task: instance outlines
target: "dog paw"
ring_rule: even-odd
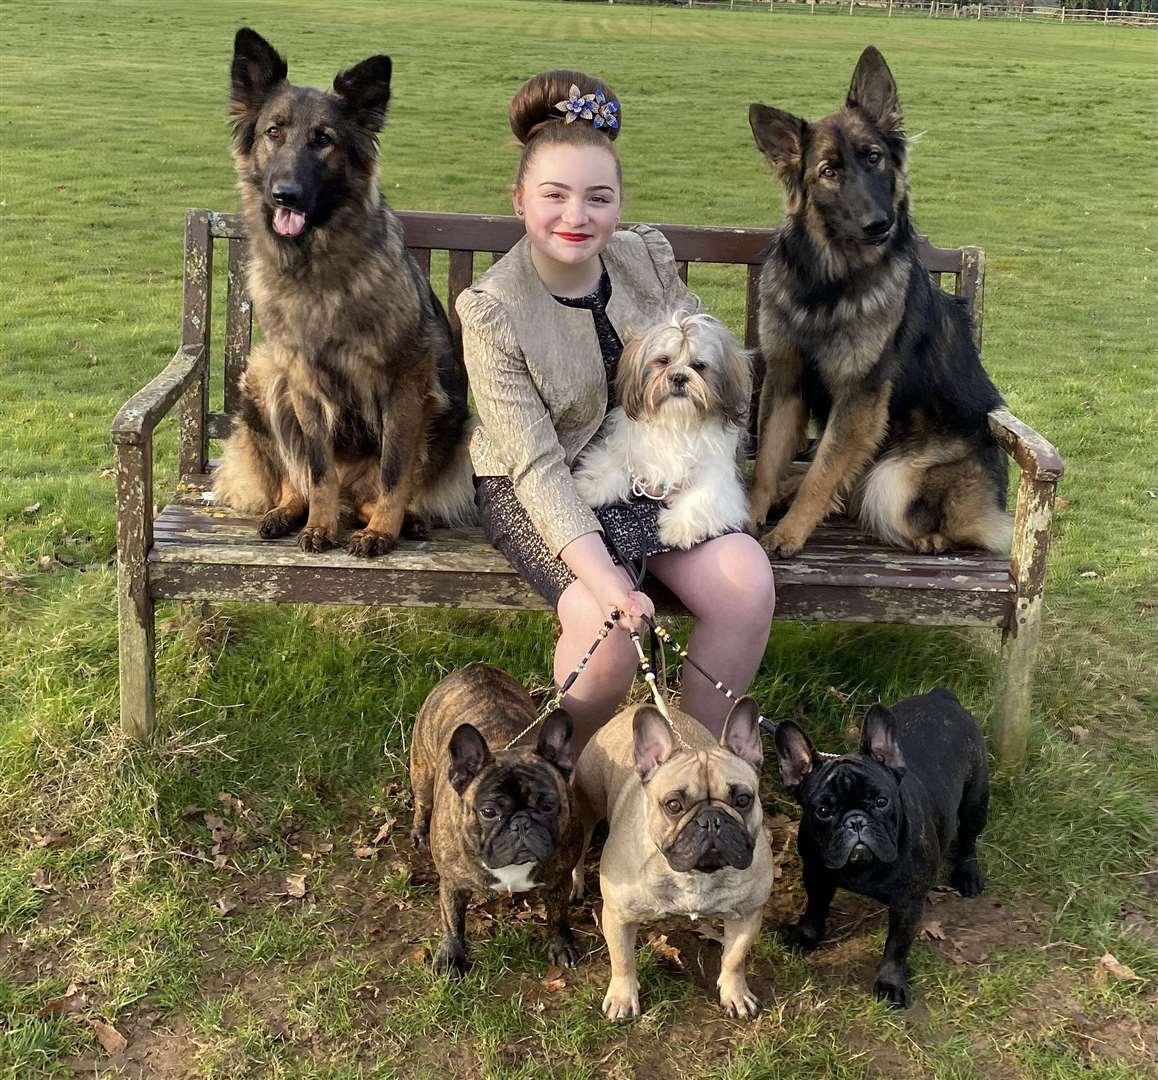
[[[985,881],[976,858],[970,858],[957,864],[951,874],[950,881],[953,887],[964,897],[976,897],[984,891]]]
[[[785,558],[793,556],[803,548],[809,534],[782,522],[772,533],[762,539],[761,543],[765,550],[773,557]]]
[[[469,970],[470,963],[467,957],[463,942],[451,939],[444,939],[433,959],[433,969],[436,974],[443,974],[450,978],[455,980],[463,978]]]
[[[366,528],[353,533],[349,541],[348,551],[355,556],[368,558],[386,554],[395,547],[398,538]]]
[[[750,991],[743,976],[727,979],[722,974],[717,983],[720,993],[720,1003],[728,1017],[735,1019],[753,1019],[758,1015],[760,1008],[758,1000]]]
[[[897,1008],[908,1009],[911,1003],[911,998],[905,973],[898,965],[883,965],[878,971],[873,987],[874,996],[885,1001]]]
[[[416,826],[412,828],[409,835],[412,845],[416,850],[425,851],[429,851],[429,825],[424,828]]]
[[[689,523],[668,521],[659,523],[658,534],[660,542],[667,548],[683,550],[689,549],[704,539],[705,535],[702,530],[695,528]]]
[[[550,965],[561,967],[573,967],[580,961],[580,951],[568,932],[565,936],[562,932],[552,935],[547,947],[547,958]]]
[[[634,977],[613,977],[609,985],[602,1004],[602,1013],[609,1019],[615,1021],[640,1015],[638,983]]]
[[[336,546],[337,539],[335,530],[325,527],[307,525],[299,534],[297,542],[300,548],[306,552],[319,553],[326,551]]]
[[[258,529],[259,535],[264,539],[270,540],[285,537],[295,530],[301,519],[301,515],[293,513],[282,507],[275,507],[263,515],[260,521]]]
[[[912,545],[915,552],[925,554],[941,554],[950,548],[948,540],[940,533],[934,532],[916,537],[912,541]]]
[[[802,924],[798,923],[783,926],[780,931],[780,935],[785,944],[790,948],[797,951],[806,952],[814,950],[819,944],[821,940],[821,934]]]

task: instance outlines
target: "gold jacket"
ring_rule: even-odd
[[[507,476],[541,536],[555,555],[578,536],[601,529],[598,519],[577,493],[571,474],[573,463],[599,429],[608,409],[606,373],[591,311],[560,304],[547,291],[532,264],[526,236],[457,299],[456,310],[461,320],[465,361],[479,421],[469,447],[476,476]],[[700,301],[679,278],[671,246],[660,231],[644,224],[615,232],[602,257],[612,283],[607,315],[624,343],[675,310],[700,311]]]

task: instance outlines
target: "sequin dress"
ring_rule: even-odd
[[[505,477],[482,477],[476,481],[476,501],[487,538],[507,559],[515,570],[554,607],[565,589],[576,579],[568,566],[552,553],[536,530],[529,516],[516,496],[510,479]],[[646,498],[599,508],[594,512],[602,525],[604,541],[613,559],[618,562],[618,553],[636,563],[645,555],[649,557],[671,549],[658,540],[658,503]],[[615,404],[615,379],[623,344],[607,315],[606,307],[611,295],[610,278],[605,268],[595,292],[579,298],[554,297],[558,303],[591,311],[607,376],[609,408]]]

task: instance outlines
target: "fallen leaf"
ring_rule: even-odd
[[[235,830],[233,826],[226,823],[223,818],[211,813],[207,812],[203,815],[204,824],[209,828],[214,844],[214,854],[218,853],[221,846],[226,843],[233,837]]]
[[[239,905],[236,901],[221,896],[215,901],[213,906],[215,911],[221,916],[225,916],[237,909]]]
[[[563,989],[567,986],[567,981],[563,969],[553,966],[548,968],[542,980],[542,986],[548,993],[553,993]]]
[[[1072,505],[1072,501],[1062,497],[1055,498],[1055,510],[1060,511],[1068,510]]]
[[[226,810],[232,812],[237,816],[241,816],[245,814],[246,810],[245,806],[239,798],[227,792],[219,792],[216,799],[221,803]]]
[[[319,854],[327,854],[333,852],[334,848],[334,844],[331,842],[323,842],[315,846],[315,852]]]
[[[1088,729],[1079,725],[1071,725],[1068,730],[1074,743],[1082,743],[1088,738],[1090,733]]]
[[[41,503],[38,501],[23,508],[23,513],[28,514],[36,514],[41,509]]]
[[[60,847],[66,846],[70,840],[70,834],[59,832],[52,830],[47,830],[43,833],[34,828],[32,831],[36,846],[39,848]]]
[[[387,816],[385,822],[381,825],[372,841],[373,844],[379,844],[385,841],[388,837],[396,822],[396,818],[392,816]]]
[[[653,933],[647,938],[647,943],[658,956],[672,964],[680,970],[684,968],[683,958],[679,950],[668,942],[667,935],[662,933],[658,935]]]
[[[307,895],[306,875],[302,874],[292,874],[287,876],[285,883],[285,895],[297,899],[303,898]]]
[[[88,1022],[92,1028],[103,1048],[111,1055],[123,1052],[128,1045],[127,1041],[115,1027],[98,1019],[90,1018]]]
[[[229,864],[229,856],[219,853],[213,857],[213,865],[214,869],[219,870],[223,869]]]
[[[425,947],[420,946],[411,951],[407,958],[410,963],[421,964],[425,962],[429,955],[429,950]]]
[[[939,921],[926,919],[922,924],[920,931],[920,937],[944,942],[946,936]]]
[[[840,704],[844,704],[850,699],[851,695],[838,690],[835,686],[829,686],[826,692]]]
[[[49,555],[43,555],[38,558],[37,567],[40,572],[49,572],[53,569],[54,561],[53,556]]]
[[[87,996],[77,988],[76,984],[71,984],[63,997],[48,1002],[36,1013],[41,1018],[69,1015],[85,1011],[88,1007]]]
[[[1097,579],[1099,575],[1096,571],[1091,570],[1082,572],[1079,575],[1080,578],[1087,579]]]
[[[54,891],[54,887],[50,880],[47,872],[43,868],[39,868],[33,872],[30,881],[32,887],[38,891],[46,893]]]
[[[1123,964],[1112,954],[1107,953],[1100,956],[1096,962],[1096,974],[1103,979],[1108,975],[1120,980],[1132,980],[1140,978],[1131,968]]]
[[[358,858],[363,859],[374,859],[379,853],[377,848],[369,846],[354,848],[353,854]]]

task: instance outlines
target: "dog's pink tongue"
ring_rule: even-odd
[[[285,208],[277,208],[274,213],[273,224],[275,231],[281,235],[290,237],[299,235],[305,227],[306,218],[303,213]]]

